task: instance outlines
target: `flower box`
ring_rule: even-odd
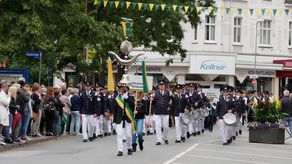
[[[254,143],[260,143],[277,144],[284,144],[285,138],[285,129],[281,128],[277,128],[267,127],[263,128],[253,127],[249,127],[249,142]]]

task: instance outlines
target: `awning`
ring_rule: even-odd
[[[284,69],[291,69],[292,67],[292,59],[288,59],[290,60],[273,60],[273,63],[276,64],[282,64],[284,67]]]

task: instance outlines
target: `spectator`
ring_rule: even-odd
[[[33,111],[32,120],[32,125],[31,129],[32,137],[39,137],[41,136],[38,131],[40,126],[40,123],[42,115],[42,111],[41,107],[43,103],[42,102],[41,92],[41,88],[39,84],[35,83],[34,85],[33,83],[32,92],[33,92],[31,97],[33,102],[32,107],[32,113]]]
[[[17,103],[20,107],[20,112],[22,116],[21,122],[21,126],[20,131],[21,140],[26,141],[30,140],[27,136],[27,132],[29,124],[30,119],[32,115],[31,100],[31,94],[30,87],[27,85],[26,85],[22,87],[22,92],[20,89],[19,94],[19,95],[17,98]],[[19,96],[19,100],[18,98]]]
[[[281,108],[282,112],[287,113],[288,115],[285,119],[286,122],[288,123],[290,134],[292,134],[292,107],[291,109],[292,105],[292,98],[290,97],[289,96],[289,91],[287,90],[286,89],[283,93],[284,97],[281,100]]]
[[[8,106],[10,102],[10,96],[6,94],[5,89],[7,85],[5,84],[0,84],[0,145],[6,145],[6,144],[3,139],[2,134],[3,128],[9,126],[9,117]],[[7,135],[6,133],[6,137],[7,139]],[[9,134],[8,135],[9,137]]]
[[[79,135],[80,125],[80,99],[78,89],[74,90],[73,88],[69,90],[70,94],[71,96],[72,94],[71,100],[70,98],[71,104],[70,111],[71,117],[70,130],[70,134],[73,135]]]
[[[55,87],[54,90],[54,104],[56,108],[55,114],[54,115],[53,132],[55,136],[60,136],[61,134],[61,127],[60,120],[61,122],[61,117],[63,114],[63,109],[64,105],[60,100],[60,89],[62,88],[58,87]]]
[[[43,110],[45,111],[46,125],[46,136],[53,136],[53,124],[54,116],[56,108],[54,104],[54,89],[51,87],[50,86],[47,90],[46,94],[44,98],[44,105]]]
[[[71,104],[67,95],[65,94],[67,94],[67,90],[65,88],[61,90],[62,97],[61,95],[60,100],[64,105],[63,110],[63,115],[62,113],[61,118],[62,116],[61,121],[62,119],[61,124],[61,134],[65,134],[68,124],[69,117]]]
[[[9,105],[9,109],[10,113],[12,116],[13,120],[12,127],[12,138],[14,143],[19,143],[22,141],[19,138],[19,133],[21,125],[21,116],[19,112],[20,108],[19,107],[16,103],[17,95],[17,88],[16,86],[12,86],[9,88],[9,92],[11,96],[11,100]]]

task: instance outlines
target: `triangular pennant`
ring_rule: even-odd
[[[277,12],[277,9],[273,9],[273,15],[275,16]]]
[[[266,12],[267,15],[271,15],[272,11],[271,7],[270,9],[269,7]]]
[[[230,10],[230,8],[226,8],[226,14],[229,14]]]
[[[119,5],[120,1],[115,1],[115,7],[117,8]]]
[[[283,9],[278,9],[278,15],[281,16],[282,16],[283,12]]]
[[[230,10],[232,15],[236,15],[237,13],[237,9],[235,8],[231,8],[231,10]]]
[[[190,8],[190,12],[193,12],[195,8],[196,7],[192,6]]]
[[[113,7],[114,1],[109,1],[110,8],[111,7]]]
[[[224,14],[224,8],[222,7],[220,7],[220,14]]]
[[[141,6],[142,8],[143,3],[138,3],[138,10],[141,10]]]
[[[250,15],[253,15],[254,9],[249,9],[250,13]]]
[[[291,10],[290,8],[289,13],[292,14],[292,9]]]
[[[215,13],[217,13],[218,9],[218,7],[213,7],[214,14]]]
[[[123,8],[125,4],[124,0],[123,2],[122,0],[120,3],[121,8]]]
[[[287,15],[289,15],[289,9],[285,9],[286,16]]]
[[[184,6],[184,11],[187,12],[188,12],[189,6]]]
[[[264,9],[260,10],[262,11],[262,15],[265,15],[266,10]]]
[[[244,16],[247,16],[248,14],[248,9],[243,9],[242,12]]]
[[[100,0],[95,0],[94,3],[94,5],[98,5],[99,1]]]
[[[255,13],[257,17],[259,13],[259,9],[257,8],[256,7],[255,12]]]
[[[160,4],[155,4],[155,9],[157,12],[160,7]]]
[[[149,4],[149,8],[151,12],[152,11],[154,6],[154,4]]]
[[[196,9],[197,13],[200,13],[202,9],[202,7],[196,6]]]
[[[208,12],[209,14],[213,11],[213,7],[208,7]]]
[[[239,8],[238,10],[238,14],[241,15],[242,13],[242,9]]]
[[[149,4],[145,3],[143,5],[144,10],[147,10],[148,9],[148,5]]]
[[[172,5],[173,11],[176,11],[177,5]]]
[[[131,2],[126,2],[126,9],[128,9],[131,4]]]
[[[108,0],[105,0],[103,1],[104,7],[106,7],[109,1]]]
[[[178,6],[178,11],[182,11],[183,6]]]
[[[132,9],[135,9],[137,3],[136,2],[132,2]]]
[[[163,12],[164,11],[166,6],[166,4],[161,4],[161,8]]]

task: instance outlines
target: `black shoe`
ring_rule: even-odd
[[[156,145],[161,145],[161,142],[156,142]]]
[[[103,138],[103,135],[98,135],[99,138]]]
[[[154,135],[155,134],[150,132],[150,135]]]
[[[242,135],[242,130],[239,130],[239,134]]]
[[[189,140],[190,136],[190,133],[188,131],[187,133],[187,137]]]
[[[169,141],[168,140],[164,140],[165,144],[169,144]]]
[[[227,146],[228,144],[229,143],[225,142],[221,145]]]
[[[175,143],[180,143],[182,141],[176,140],[175,139]]]
[[[156,130],[154,130],[154,134],[156,134]]]
[[[232,140],[235,140],[236,138],[236,136],[234,136],[233,135]]]
[[[109,133],[107,133],[108,136],[112,136],[111,135],[110,131]]]
[[[150,131],[146,131],[148,132],[145,134],[150,135]]]
[[[117,134],[115,130],[113,130],[113,135],[116,135]]]
[[[236,136],[238,136],[238,132],[236,130]]]
[[[197,135],[195,131],[193,134],[193,136],[196,136]]]
[[[87,139],[83,139],[83,142],[87,142]]]
[[[94,137],[89,137],[89,141],[91,142],[94,141]]]
[[[197,135],[200,135],[201,133],[202,132],[197,132]]]
[[[12,144],[14,142],[10,139],[5,139],[5,143],[10,144]]]
[[[109,133],[105,133],[104,136],[106,137],[108,134]]]
[[[128,153],[126,154],[131,155],[133,154],[132,149],[128,149]]]
[[[118,156],[123,156],[123,152],[119,151],[117,155]]]
[[[204,132],[204,128],[202,131],[202,135]]]
[[[135,152],[136,152],[136,150],[137,144],[135,143],[133,144],[132,145],[132,149],[133,147],[132,151]]]
[[[126,141],[126,139],[123,139],[123,143],[127,142]]]
[[[143,145],[144,139],[142,142],[139,142],[139,148],[142,152],[144,148]]]
[[[145,136],[145,133],[143,133],[143,136]]]
[[[184,142],[185,142],[185,137],[181,137],[181,141]]]

